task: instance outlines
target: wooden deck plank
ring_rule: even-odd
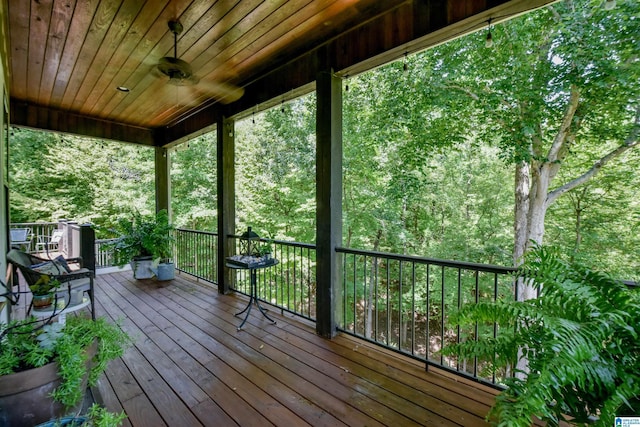
[[[220,359],[209,362],[206,366],[211,370],[219,370],[221,360],[237,372],[249,372],[250,376],[243,379],[235,377],[235,381],[240,381],[244,385],[235,387],[239,393],[247,393],[251,392],[258,395],[247,395],[246,400],[260,406],[263,411],[268,408],[269,416],[278,422],[293,425],[301,424],[300,415],[317,426],[317,415],[320,411],[308,402],[304,402],[297,398],[291,398],[297,393],[282,382],[275,382],[273,373],[267,373],[264,366],[258,367],[254,362],[263,358],[257,353],[241,358],[236,357],[241,349],[237,345],[235,338],[216,333],[214,342],[209,333],[203,331],[194,325],[202,322],[202,318],[197,316],[191,317],[187,310],[183,315],[186,319],[191,318],[192,323],[182,322],[180,327],[190,336],[200,341],[216,347],[216,356]],[[276,400],[270,403],[259,391],[253,391],[257,384],[263,384],[258,387]],[[176,318],[174,310],[167,310],[166,316],[175,322],[181,320]],[[329,425],[339,425],[338,419],[332,419]],[[284,407],[294,405],[299,402],[295,408],[295,412]],[[155,299],[148,302],[152,304],[163,301]],[[173,305],[170,300],[166,300],[167,305]],[[330,418],[330,414],[324,414],[324,418]],[[208,313],[199,313],[205,316]]]
[[[136,329],[129,318],[122,318],[122,328],[136,339],[136,345],[128,349],[121,359],[135,378],[140,387],[149,398],[160,415],[167,425],[183,425],[196,426],[201,425],[179,396],[164,379],[153,363],[154,358],[161,353],[147,344],[147,338],[143,335],[136,337]],[[117,309],[116,304],[100,304],[101,313],[107,312],[112,319],[116,320],[123,317],[123,312]],[[177,371],[171,367],[171,375]],[[167,374],[163,368],[162,374]],[[146,349],[146,354],[142,352]]]
[[[316,335],[314,326],[308,321],[271,311],[278,324],[272,325],[253,309],[243,331],[236,330],[241,320],[233,314],[246,306],[247,299],[240,295],[219,295],[213,286],[196,282],[183,273],[170,283],[133,280],[127,271],[97,277],[98,314],[115,319],[122,317],[122,327],[136,338],[136,344],[120,359],[111,363],[99,388],[109,395],[104,400],[109,409],[125,408],[131,426],[162,425],[174,426],[193,425],[287,426],[384,425],[397,427],[401,425],[444,425],[487,426],[483,418],[495,396],[495,390],[444,375],[435,370],[425,371],[423,364],[346,335],[327,340]]]
[[[447,403],[446,399],[451,397],[450,390],[443,387],[442,383],[435,384],[429,380],[434,380],[434,375],[423,375],[424,367],[413,366],[412,377],[402,372],[402,376],[386,362],[373,359],[368,356],[364,358],[360,352],[360,344],[350,337],[350,347],[341,346],[332,340],[330,346],[321,340],[315,340],[311,342],[299,336],[286,331],[279,339],[294,342],[301,351],[309,351],[310,345],[315,347],[314,352],[323,355],[322,360],[344,369],[351,373],[395,394],[399,400],[396,404],[407,414],[414,410],[416,405],[425,405],[431,410],[450,419],[462,419],[471,415],[478,415],[477,419],[467,419],[466,425],[487,425],[482,418],[486,410],[486,405],[482,405],[462,394],[458,396],[457,402],[460,408],[453,407]],[[395,354],[395,359],[401,360],[406,358]]]
[[[220,363],[218,356],[210,352],[202,357],[204,352],[200,350],[198,361],[207,365],[210,360],[217,360],[214,369],[208,369],[201,365],[197,366],[191,365],[190,370],[199,374],[199,383],[216,399],[223,399],[230,411],[230,416],[240,425],[254,425],[258,426],[270,424],[259,411],[254,410],[249,404],[242,404],[242,399],[232,397],[238,393],[226,384],[242,384],[242,378],[230,369],[226,369],[224,363]],[[179,320],[174,310],[170,310],[165,307],[159,308],[149,307],[143,300],[146,294],[130,284],[126,280],[110,283],[120,294],[121,298],[130,300],[135,303],[135,307],[146,311],[151,310],[155,321],[162,325],[161,312],[168,312],[168,317]],[[272,416],[280,416],[284,419],[291,418],[289,415],[276,411],[275,402],[269,402],[265,396],[255,396],[249,395],[249,401],[254,400],[270,405]],[[194,339],[190,336],[180,331],[174,332],[168,328],[164,328],[165,332],[177,334],[176,340]],[[208,347],[217,354],[220,348],[214,344]],[[218,380],[215,374],[220,375],[224,381]],[[190,332],[197,334],[196,330]],[[186,344],[185,348],[191,348]],[[202,345],[200,349],[206,349]]]
[[[271,345],[267,345],[271,333],[276,333],[280,329],[271,324],[265,329],[256,328],[247,328],[241,332],[237,332],[234,325],[222,325],[233,340],[238,340],[250,346],[254,351],[247,353],[244,357],[253,357],[256,353],[260,355],[253,362],[284,382],[294,387],[298,383],[312,377],[312,384],[302,384],[306,398],[313,402],[317,402],[327,412],[336,414],[339,419],[353,419],[356,425],[378,419],[382,422],[389,422],[393,420],[403,425],[422,425],[406,416],[401,402],[396,401],[400,408],[399,412],[385,406],[384,401],[394,399],[394,395],[382,393],[377,403],[373,401],[364,390],[367,386],[366,382],[346,385],[316,370],[312,369],[302,361],[315,359],[321,364],[319,357],[312,353],[306,353],[297,358],[292,357],[294,350],[283,342],[275,342]],[[175,299],[176,304],[183,304],[185,311],[196,317],[202,315],[203,309],[192,303]],[[264,326],[260,314],[250,317],[249,324],[255,321],[257,326]],[[432,425],[436,425],[444,421],[438,416],[431,413],[431,417],[427,417]],[[345,373],[339,366],[335,371],[340,375]],[[286,360],[286,366],[279,365],[281,360]],[[263,331],[270,331],[270,334],[264,334]],[[358,393],[352,391],[357,387]],[[343,403],[348,402],[348,407]],[[252,335],[257,331],[257,335]],[[331,393],[326,392],[331,389]]]
[[[125,411],[117,397],[114,390],[106,376],[102,375],[97,381],[97,384],[91,389],[96,403],[102,406],[111,408],[112,411],[119,413]],[[131,422],[127,417],[122,423],[121,427],[131,427]]]

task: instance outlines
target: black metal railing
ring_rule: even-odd
[[[261,243],[268,243],[272,248],[272,256],[278,260],[278,265],[257,271],[257,295],[260,300],[280,309],[311,320],[315,320],[315,298],[316,292],[315,275],[315,245],[302,243],[265,239],[260,239]],[[218,237],[217,233],[184,229],[176,229],[175,257],[176,269],[212,283],[217,284],[217,251]],[[247,270],[237,270],[233,290],[249,295],[250,278]],[[239,253],[240,236],[231,236],[235,249],[235,253]]]
[[[452,315],[465,304],[483,301],[513,300],[517,294],[517,282],[514,268],[342,248],[337,248],[342,290],[337,294],[339,310],[339,330],[424,362],[428,366],[435,366],[484,383],[499,386],[510,372],[505,371],[490,373],[487,362],[482,360],[466,360],[444,355],[441,350],[445,345],[466,340],[479,340],[497,336],[500,332],[497,325],[480,325],[464,328],[453,322]],[[272,256],[280,262],[275,266],[257,270],[257,295],[260,300],[287,312],[315,321],[316,317],[316,247],[312,244],[264,239],[259,239],[260,244],[267,243],[272,247]],[[174,259],[179,270],[215,284],[217,283],[217,233],[183,229],[177,229]],[[235,270],[234,291],[249,295],[250,277],[248,270]],[[236,253],[240,253],[240,236],[230,236]]]
[[[495,337],[498,332],[497,325],[483,326],[478,325],[470,329],[463,329],[451,321],[451,315],[465,304],[481,301],[507,300],[515,298],[514,269],[496,266],[399,255],[386,253],[338,248],[341,259],[343,292],[340,330],[441,368],[492,384],[499,382],[506,373],[498,373],[497,377],[485,372],[486,363],[478,360],[459,360],[454,357],[445,357],[441,351],[443,345],[470,339],[478,340],[490,336]]]
[[[270,245],[272,249],[272,256],[278,260],[278,264],[272,267],[257,270],[257,294],[259,299],[279,308],[283,312],[289,312],[310,320],[315,320],[316,316],[316,256],[315,245],[311,244],[267,239],[259,239],[261,243]],[[248,295],[250,284],[248,270],[237,270],[234,290]],[[239,252],[240,236],[233,236],[237,254]]]
[[[217,258],[218,236],[216,232],[199,231],[179,228],[175,231],[175,244],[174,259],[175,265],[178,270],[210,282],[217,283],[218,274],[217,271]]]

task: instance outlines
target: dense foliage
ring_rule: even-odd
[[[150,212],[154,206],[153,150],[148,147],[102,141],[18,128],[13,128],[10,137],[10,205],[12,222],[56,221],[63,218],[75,220],[80,223],[89,222],[103,226],[105,230],[114,225],[117,219],[134,211]]]
[[[611,426],[616,415],[637,415],[640,410],[640,346],[638,340],[640,333],[640,289],[630,288],[606,275],[577,264],[563,261],[557,250],[541,247],[529,253],[520,275],[531,281],[540,297],[531,300],[487,302],[467,305],[459,312],[457,320],[466,325],[499,323],[500,333],[496,338],[489,336],[451,346],[446,352],[466,358],[478,357],[488,362],[494,370],[517,365],[518,358],[526,361],[527,369],[504,381],[508,388],[499,395],[489,417],[495,417],[499,426],[529,426],[534,415],[555,426],[567,416],[577,425]]]

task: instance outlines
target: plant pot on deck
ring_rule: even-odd
[[[134,279],[149,279],[153,277],[154,273],[152,270],[153,261],[151,256],[145,256],[143,257],[134,257],[131,262],[131,267]]]
[[[158,264],[157,268],[151,270],[155,273],[157,280],[162,281],[173,280],[175,277],[175,266],[173,262],[169,262],[163,263]]]
[[[76,415],[82,407],[82,398],[76,407],[67,409],[60,403],[55,400],[49,395],[63,382],[58,374],[58,365],[56,361],[38,368],[31,369],[12,374],[0,376],[0,425],[5,426],[17,427],[26,426],[30,427],[40,423],[67,415]],[[98,343],[95,341],[87,350],[87,366],[90,367],[92,359],[96,355]],[[83,380],[83,390],[87,388],[88,370]]]

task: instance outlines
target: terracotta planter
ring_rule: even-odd
[[[31,427],[38,424],[67,415],[77,414],[82,406],[82,398],[76,407],[66,410],[64,406],[50,397],[51,392],[60,385],[61,379],[58,374],[58,364],[54,362],[44,366],[8,375],[0,376],[0,425],[16,427]],[[91,365],[91,361],[97,352],[97,340],[87,350],[87,373]],[[88,378],[88,374],[83,380],[82,388],[86,390]]]
[[[53,295],[51,294],[48,294],[44,295],[33,295],[33,308],[36,310],[45,310],[50,308],[52,304],[53,300]]]

